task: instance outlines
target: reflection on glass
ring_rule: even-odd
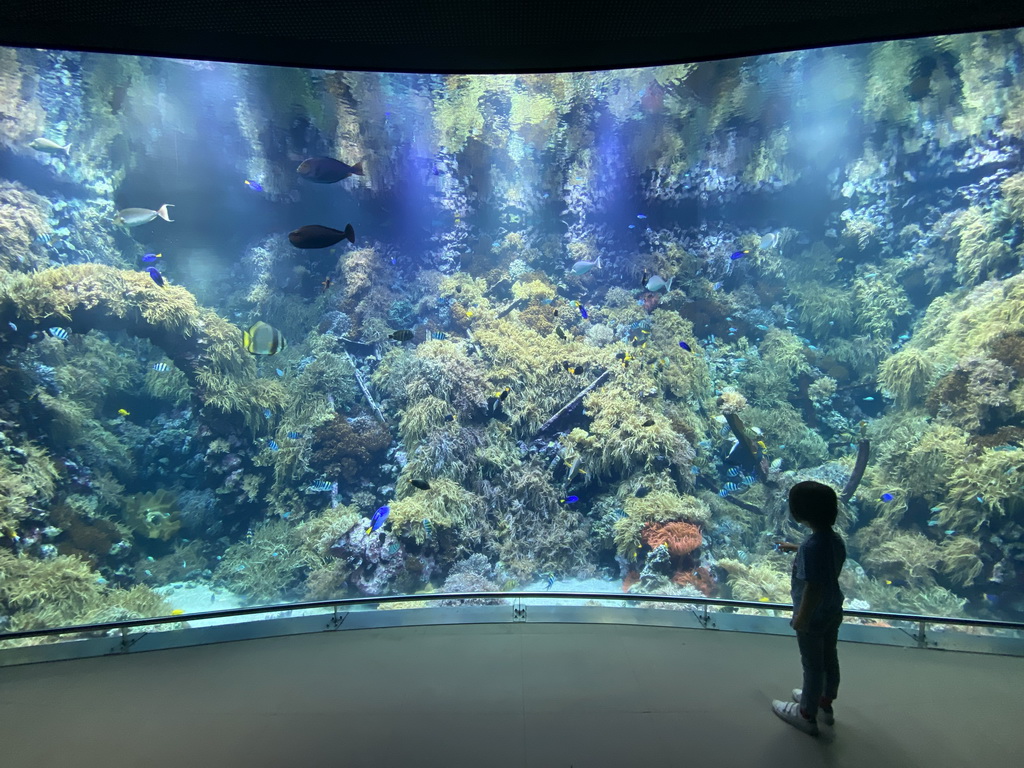
[[[842,582],[848,608],[1016,620],[1024,617],[1024,451],[1024,168],[1024,35],[1011,31],[892,42],[645,69],[570,74],[447,76],[330,72],[53,51],[0,49],[0,628],[9,631],[292,601],[446,591],[630,592],[788,603],[792,547],[805,535],[787,516],[786,490],[804,478],[829,483],[844,497],[838,525],[850,551]]]

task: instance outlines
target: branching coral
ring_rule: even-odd
[[[718,559],[717,565],[728,573],[727,583],[732,595],[735,599],[753,601],[763,601],[766,597],[768,602],[790,603],[790,576],[786,561],[779,558],[766,558],[754,564],[747,564],[731,558]]]
[[[16,528],[19,521],[31,516],[33,505],[51,498],[55,490],[58,474],[56,468],[46,451],[32,443],[16,444],[9,440],[5,434],[0,431],[0,526],[0,530]]]
[[[443,477],[432,481],[430,491],[416,492],[409,496],[391,503],[389,522],[393,530],[400,536],[413,538],[419,545],[429,538],[423,523],[424,519],[428,521],[435,536],[446,535],[446,531],[464,526],[474,518],[482,515],[484,510],[483,499],[453,481]]]
[[[923,350],[915,347],[908,347],[885,360],[880,367],[878,377],[880,383],[887,392],[904,406],[912,406],[922,399],[933,371],[933,362]]]
[[[1010,247],[1003,238],[1007,225],[993,213],[978,206],[972,206],[960,214],[955,220],[952,233],[959,236],[959,243],[956,255],[956,278],[962,284],[969,285],[991,276],[997,271],[1008,264],[1012,254]]]

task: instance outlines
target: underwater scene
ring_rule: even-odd
[[[329,71],[0,47],[0,631],[12,632],[239,607],[350,597],[476,591],[495,595],[455,603],[499,604],[507,591],[634,593],[788,603],[793,548],[809,533],[788,516],[787,491],[808,478],[836,488],[849,556],[841,581],[848,609],[1022,621],[1024,612],[1024,32],[1015,30],[860,45],[631,70],[521,75],[431,75]]]

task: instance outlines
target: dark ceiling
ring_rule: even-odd
[[[358,3],[318,0],[1,0],[0,5],[0,44],[94,50],[345,69],[436,72],[507,72],[593,69],[719,58],[754,53],[892,38],[1024,26],[1024,2],[1005,0],[831,0],[784,2],[777,0],[636,0],[614,4],[523,0],[380,0]]]

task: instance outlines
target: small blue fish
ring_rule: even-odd
[[[325,492],[333,490],[333,484],[325,480],[315,480],[309,487],[310,490],[321,492]]]
[[[577,306],[583,319],[588,319],[588,313],[584,306],[580,302],[576,302],[576,306]]]
[[[157,259],[162,257],[162,254],[146,253],[142,258],[142,262],[147,263],[154,263]]]
[[[255,191],[262,192],[263,188],[259,183],[249,180],[245,180],[244,184]]]
[[[265,418],[269,420],[272,416],[272,412],[269,408],[265,408],[263,412]]]
[[[648,217],[644,214],[637,214],[636,218],[640,220],[644,220]]]
[[[271,451],[279,451],[279,446],[277,442],[272,439],[268,439],[268,446]]]
[[[301,439],[303,436],[303,434],[298,432],[293,431],[289,431],[286,436],[290,439]]]
[[[160,287],[164,287],[165,283],[164,279],[160,272],[154,267],[148,267],[145,271],[149,274],[153,281]]]
[[[370,525],[366,530],[367,535],[380,529],[383,524],[386,520],[390,512],[390,506],[385,505],[378,508],[371,519]]]
[[[735,327],[731,327],[728,329],[730,333],[736,333],[738,330],[739,329]]]
[[[769,326],[762,324],[757,324],[755,327],[760,330],[765,331],[769,330]]]
[[[443,332],[431,332],[430,338],[434,340],[444,340],[448,338],[447,334]]]
[[[167,363],[161,362],[152,365],[152,370],[158,372],[166,372],[170,370],[170,367]]]
[[[979,495],[977,497],[976,495],[976,500],[980,503],[984,503],[984,501],[983,496]]]
[[[8,322],[8,326],[14,331],[17,332],[18,329],[15,323],[11,322]]]
[[[931,508],[930,507],[930,511],[934,513],[937,513],[942,511],[942,507],[936,506]]]
[[[712,284],[712,290],[716,291],[722,288],[723,282],[719,281]]]
[[[741,486],[733,482],[726,482],[723,486],[719,494],[722,498],[728,495],[728,493],[737,491],[741,489]]]
[[[570,504],[578,502],[579,500],[578,496],[574,495],[571,495],[560,500],[564,503]]]
[[[679,345],[683,350],[687,351],[692,352],[692,348],[684,341],[679,341]]]
[[[433,528],[428,518],[424,518],[422,521],[423,528],[425,533],[427,537],[433,537]]]
[[[932,527],[936,526],[940,523],[938,522],[940,521],[932,519],[927,521],[927,526]]]
[[[635,229],[636,227],[636,225],[634,224],[630,224],[629,226],[628,224],[628,229]]]
[[[750,252],[748,250],[739,251],[733,252],[730,256],[730,260],[737,260],[742,258]]]
[[[876,399],[872,396],[869,396],[862,398],[862,400],[872,402],[870,401],[874,401]]]
[[[945,535],[950,536],[955,535],[956,531],[952,529],[949,529],[944,531]]]
[[[282,377],[286,374],[285,373],[282,369],[276,367],[275,371],[278,377]]]
[[[693,465],[691,465],[690,470],[691,474],[695,475],[699,475],[700,471],[700,470],[697,466]]]
[[[60,340],[67,340],[69,336],[69,332],[65,329],[60,327],[52,327],[47,330],[51,336]]]
[[[880,498],[884,502],[891,502],[894,498],[893,494],[887,492],[882,494]]]

